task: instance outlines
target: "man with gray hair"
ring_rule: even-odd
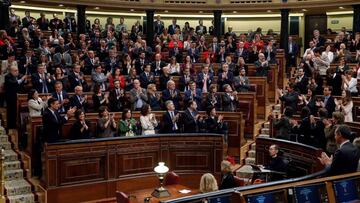
[[[180,96],[180,92],[175,86],[175,82],[173,80],[169,80],[167,83],[167,89],[165,89],[162,93],[162,98],[163,102],[165,102],[169,100],[172,101],[175,107],[175,109],[179,110],[180,108],[180,102],[182,99],[181,94]]]
[[[26,80],[26,76],[24,75],[19,74],[19,71],[17,66],[11,66],[10,68],[10,72],[6,75],[5,76],[5,83],[4,85],[5,89],[5,93],[7,108],[7,125],[8,129],[12,128],[16,128],[17,119],[16,121],[17,116],[16,112],[17,108],[16,103],[17,105],[17,93],[21,93],[23,90],[23,86]]]
[[[180,124],[179,123],[180,113],[176,110],[175,109],[174,103],[170,100],[169,100],[165,102],[165,106],[167,110],[164,114],[163,117],[163,126],[161,132],[164,133],[179,133],[179,128]]]

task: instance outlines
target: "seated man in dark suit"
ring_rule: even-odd
[[[356,172],[357,170],[360,154],[359,149],[350,142],[350,138],[352,137],[350,128],[345,125],[340,125],[335,131],[335,137],[336,143],[340,145],[339,149],[335,153],[333,156],[329,157],[327,155],[324,151],[319,158],[322,164],[326,166],[327,171],[327,175],[332,176],[336,175],[340,175],[348,173]]]
[[[60,116],[58,112],[59,104],[59,102],[54,98],[50,98],[48,101],[48,108],[44,110],[42,118],[43,124],[43,142],[49,142],[47,143],[55,142],[59,141],[61,139],[62,135],[62,128],[63,124],[67,122],[68,118],[73,115],[76,109],[77,108],[72,108],[67,111],[67,115],[63,116]]]
[[[195,101],[194,100],[190,100],[187,104],[187,108],[182,114],[183,132],[186,133],[194,133],[199,132],[199,130],[201,127],[203,122],[203,118],[200,115],[197,110],[197,105]]]
[[[179,110],[180,108],[180,102],[182,99],[181,95],[179,90],[175,88],[175,82],[173,80],[169,80],[167,84],[167,89],[165,89],[162,93],[162,101],[165,103],[170,100],[171,101],[172,101],[174,105],[176,110]]]
[[[174,104],[171,100],[167,100],[165,104],[167,111],[164,113],[163,118],[163,123],[161,132],[164,133],[179,133],[180,122],[179,124],[180,113],[177,110],[176,112]]]
[[[228,64],[224,63],[223,65],[222,63],[222,71],[218,73],[218,80],[217,82],[219,86],[220,91],[224,91],[223,87],[227,84],[228,85],[233,86],[233,81],[234,79],[233,74],[229,69]]]
[[[145,68],[149,62],[146,58],[146,56],[145,52],[141,52],[139,55],[139,58],[135,61],[135,65],[136,71],[138,74],[142,74],[140,73],[144,72]]]

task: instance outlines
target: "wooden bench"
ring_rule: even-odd
[[[201,176],[205,173],[212,173],[215,177],[220,178],[221,172],[220,164],[223,159],[223,137],[215,134],[172,134],[170,135],[159,135],[128,137],[120,137],[95,140],[91,140],[75,141],[45,145],[43,156],[43,168],[42,185],[46,191],[47,195],[47,201],[52,203],[65,202],[79,202],[114,197],[117,190],[122,191],[132,191],[147,188],[152,188],[158,185],[158,178],[154,171],[154,167],[158,165],[158,162],[164,162],[169,169],[180,175],[182,180],[192,188],[198,187]]]
[[[224,121],[227,122],[229,128],[228,141],[228,154],[235,157],[240,159],[240,147],[244,145],[246,141],[244,137],[245,121],[241,112],[217,112],[220,114],[224,115]],[[39,157],[36,157],[38,150],[39,142],[42,131],[42,117],[32,117],[27,125],[28,138],[27,143],[26,153],[32,158],[32,162],[33,170],[38,165],[39,161]],[[86,118],[91,124],[92,132],[96,132],[97,123],[98,117],[98,113],[87,113]],[[75,120],[74,118],[70,118],[68,122],[64,124],[62,130],[64,139],[68,139],[70,129]],[[153,111],[161,126],[162,121],[162,117],[165,111]],[[133,111],[133,117],[139,121],[140,116],[140,112]],[[114,112],[117,123],[120,119],[122,113],[118,112]],[[200,116],[205,116],[205,112],[200,112]]]
[[[278,70],[276,65],[271,65],[267,79],[268,85],[268,98],[270,102],[274,102],[278,100],[277,92],[278,84],[277,82],[279,78],[278,77]],[[255,76],[256,70],[255,66],[253,65],[249,65],[248,68],[248,76],[251,77],[251,76]]]

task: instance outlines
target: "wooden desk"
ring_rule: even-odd
[[[141,190],[137,190],[132,192],[127,193],[135,198],[131,198],[131,203],[142,203],[144,202],[144,198],[148,197],[152,197],[150,199],[150,203],[157,203],[161,201],[173,199],[177,198],[184,197],[192,195],[197,194],[199,193],[199,189],[193,189],[185,186],[183,185],[178,184],[174,185],[170,185],[166,186],[166,189],[169,191],[170,195],[169,197],[158,198],[151,196],[151,195],[155,188],[150,188]],[[186,194],[183,194],[178,191],[182,190],[185,189],[191,190],[191,192]]]

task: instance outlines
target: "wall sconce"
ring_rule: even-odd
[[[165,164],[164,162],[160,162],[159,161],[158,166],[155,167],[154,170],[157,174],[159,178],[160,183],[160,187],[155,189],[151,195],[157,198],[166,197],[170,196],[170,194],[166,188],[164,187],[163,186],[163,182],[165,175],[169,170],[169,169]]]

